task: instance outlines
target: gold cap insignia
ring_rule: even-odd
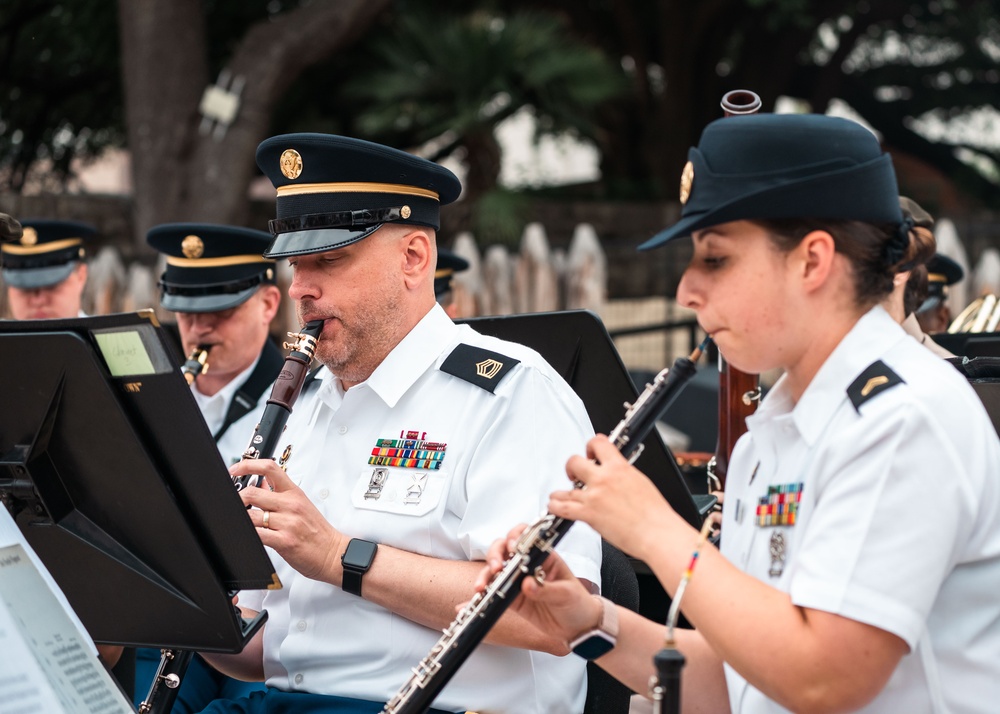
[[[411,214],[411,210],[408,205],[404,205],[401,209],[400,214],[403,219],[408,219]]]
[[[287,179],[295,179],[299,177],[303,170],[303,163],[301,155],[295,149],[287,149],[280,155],[279,163],[281,172]]]
[[[889,377],[882,375],[870,378],[861,391],[861,396],[864,397],[868,396],[875,388],[889,382]]]
[[[204,250],[204,243],[197,235],[188,235],[183,240],[181,246],[184,256],[190,259],[200,258],[203,254]]]
[[[680,184],[680,189],[679,198],[682,205],[686,204],[690,196],[694,178],[694,167],[692,162],[688,161],[683,169]]]
[[[265,271],[266,279],[269,280],[273,279],[274,275],[273,269],[271,268],[267,268],[266,273]]]
[[[478,376],[488,379],[492,379],[503,367],[503,363],[493,359],[488,359],[476,364],[476,371]]]
[[[24,227],[20,241],[22,245],[28,246],[32,246],[36,244],[38,240],[38,237],[36,229],[29,227]]]

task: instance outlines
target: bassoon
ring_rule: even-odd
[[[574,522],[547,513],[524,530],[507,560],[482,593],[477,593],[460,612],[428,654],[413,670],[413,675],[382,709],[383,714],[424,714],[444,687],[518,595],[523,579],[530,576],[542,580],[542,565]],[[626,417],[609,433],[609,439],[632,464],[640,456],[643,441],[683,387],[696,373],[695,363],[708,340],[689,356],[677,358],[671,368],[662,370],[631,405],[626,405]],[[575,481],[574,488],[584,488],[583,484]]]
[[[719,380],[718,421],[719,425],[716,451],[708,466],[709,491],[724,491],[729,459],[738,439],[747,431],[746,418],[753,413],[760,396],[759,376],[734,369],[720,354],[718,360]],[[757,113],[762,105],[760,97],[754,92],[747,90],[733,90],[723,96],[721,103],[725,118]]]
[[[300,332],[287,334],[296,341],[283,344],[289,352],[281,370],[273,385],[262,416],[241,459],[272,458],[298,395],[301,391],[324,324],[322,320],[308,322]],[[172,708],[185,672],[193,655],[193,651],[163,649],[161,653],[161,661],[146,699],[138,709],[139,714],[168,714]],[[207,369],[206,357],[198,354],[200,346],[188,358],[181,370],[190,384]],[[232,479],[237,491],[260,484],[260,476],[248,475]]]
[[[761,394],[758,375],[743,372],[730,366],[720,353],[718,358],[719,372],[719,427],[716,451],[708,466],[709,490],[724,490],[729,459],[738,439],[747,431],[746,418],[753,413]],[[648,694],[653,703],[653,714],[680,714],[681,673],[686,660],[676,647],[673,632],[685,586],[697,559],[697,550],[674,595],[668,615],[667,634],[663,648],[653,658],[656,673],[650,680]],[[758,95],[750,90],[733,90],[722,96],[721,105],[725,117],[730,117],[757,113],[763,104]],[[700,548],[709,531],[707,519],[697,548]]]

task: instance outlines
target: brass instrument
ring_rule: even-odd
[[[208,355],[211,345],[197,345],[191,352],[182,366],[181,371],[189,385],[193,385],[198,377],[206,372],[209,366],[207,361]]]
[[[1000,301],[996,295],[988,294],[977,298],[966,307],[952,322],[946,331],[950,334],[994,332],[1000,324]]]

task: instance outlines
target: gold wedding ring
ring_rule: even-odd
[[[263,515],[262,524],[264,529],[269,529],[270,511],[264,510]]]

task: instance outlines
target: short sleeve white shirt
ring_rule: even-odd
[[[789,594],[795,605],[834,613],[894,633],[910,646],[884,690],[863,711],[889,714],[934,712],[995,713],[1000,693],[1000,441],[978,397],[958,371],[910,338],[880,307],[864,316],[825,362],[796,405],[780,379],[748,423],[749,431],[738,443],[731,460],[724,512],[722,551],[730,561],[767,584]],[[854,407],[846,390],[867,367],[879,359],[903,380]],[[785,712],[726,665],[732,712]],[[797,483],[799,495],[794,525],[766,525],[768,511],[757,509],[781,500]]]
[[[483,559],[490,544],[519,522],[531,522],[545,512],[549,493],[569,486],[564,466],[569,456],[581,452],[593,431],[581,400],[537,353],[523,346],[480,335],[467,326],[456,326],[437,304],[366,380],[345,392],[327,369],[296,404],[285,433],[293,448],[287,471],[333,525],[346,534],[432,557],[465,561]],[[280,688],[385,702],[394,695],[442,635],[328,584],[309,580],[273,556],[283,588],[263,594],[263,606],[270,615],[264,631],[264,667],[267,684]],[[555,714],[583,711],[585,692],[585,660],[481,643],[433,704],[435,708],[516,714]],[[519,360],[491,392],[439,369],[460,342],[493,351],[498,361]],[[600,537],[585,524],[576,523],[557,547],[576,576],[600,583]],[[415,464],[370,464],[382,444],[403,439],[422,442]],[[377,468],[387,469],[377,498],[367,497]],[[249,592],[243,604],[255,605]]]

